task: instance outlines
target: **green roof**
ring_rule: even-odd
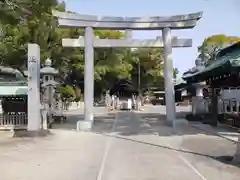
[[[174,87],[175,90],[179,90],[183,88],[187,85],[186,81],[185,81],[181,78],[182,79],[177,79],[175,84]]]
[[[8,75],[13,75],[11,76],[15,78],[13,79],[20,80],[26,80],[26,79],[23,74],[22,72],[21,72],[17,69],[11,68],[13,67],[0,66],[0,79],[4,79],[4,75],[5,77],[8,73]]]
[[[198,71],[194,73],[189,73],[185,75],[182,76],[183,79],[187,81],[192,81],[196,82],[203,81],[210,77],[211,76],[224,74],[222,73],[230,73],[235,69],[236,69],[240,68],[240,43],[237,43],[233,45],[223,49],[217,54],[216,60],[212,61],[212,63],[207,66],[207,67],[200,71]]]
[[[181,78],[179,79],[177,79],[175,85],[176,86],[182,84],[186,84],[186,81]]]
[[[28,86],[28,82],[26,81],[0,81],[0,87],[3,86],[11,86],[9,87],[14,86]]]
[[[4,96],[19,95],[27,95],[28,91],[28,86],[0,86],[0,96]]]

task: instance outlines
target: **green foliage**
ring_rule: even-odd
[[[133,63],[134,67],[133,66],[132,76],[136,78],[134,78],[134,82],[137,82],[138,75],[140,74],[141,87],[144,88],[151,86],[163,87],[164,86],[163,71],[163,50],[159,48],[139,48],[132,52],[133,59]],[[138,72],[140,69],[140,73]],[[140,67],[137,66],[141,65],[140,66]]]
[[[211,61],[215,60],[216,55],[219,50],[223,48],[229,46],[227,45],[233,44],[239,41],[240,41],[240,37],[233,36],[229,36],[222,34],[216,34],[218,35],[213,35],[209,37],[208,37],[203,41],[202,45],[198,47],[199,55],[198,57],[202,59],[203,59],[207,66]]]
[[[22,0],[15,0],[15,5],[11,7],[5,3],[1,3],[4,0],[0,0],[0,11],[2,28],[4,31],[4,37],[0,42],[0,65],[14,66],[20,69],[26,69],[27,63],[27,43],[36,43],[40,45],[41,49],[41,60],[43,61],[47,58],[51,58],[55,67],[59,70],[61,78],[63,78],[73,69],[77,69],[82,75],[84,70],[84,54],[83,49],[77,48],[63,48],[61,42],[62,38],[77,38],[84,35],[84,30],[71,28],[58,28],[56,18],[53,17],[51,13],[53,8],[60,11],[65,11],[65,2],[59,3],[55,0],[24,0],[24,4]],[[138,60],[140,63],[141,74],[140,72],[142,88],[153,85],[163,86],[163,70],[162,49],[158,48],[149,49],[151,48],[142,48],[132,51],[128,48],[96,48],[94,55],[95,63],[94,61],[95,70],[94,74],[95,82],[95,94],[100,94],[107,89],[112,86],[116,79],[121,78],[127,78],[136,81],[137,68]],[[79,77],[76,77],[75,81],[65,87],[60,87],[61,92],[65,96],[77,99],[81,98],[81,89],[75,85],[79,84]],[[119,39],[124,37],[124,33],[119,31],[109,30],[95,30],[95,35],[101,38]]]
[[[56,90],[56,92],[60,93],[62,98],[65,99],[74,99],[76,95],[75,92],[74,88],[73,87],[69,85],[64,86],[60,85],[62,86],[58,86]]]
[[[75,97],[74,101],[78,102],[83,99],[81,92],[81,91],[82,90],[77,87],[74,88],[75,92]]]
[[[173,75],[174,79],[177,79],[177,75],[179,74],[179,70],[176,68],[174,68],[173,71]]]

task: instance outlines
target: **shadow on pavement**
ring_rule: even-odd
[[[112,128],[112,125],[116,115],[116,113],[107,113],[102,115],[100,114],[96,114],[94,117],[94,127],[93,131],[96,132],[110,132]],[[66,120],[63,122],[57,122],[52,125],[51,129],[55,129],[70,130],[76,130],[76,126],[78,121],[84,121],[84,115],[82,114],[67,114],[66,116]]]
[[[132,113],[126,112],[119,112],[118,115],[118,119],[120,120],[117,120],[116,125],[114,129],[114,133],[115,133],[122,136],[143,135],[152,135],[154,134],[160,136],[177,136],[189,134],[196,134],[196,130],[187,126],[182,126],[178,128],[173,128],[169,125],[166,122],[166,116],[165,114],[155,113],[140,113],[136,112]],[[182,118],[182,112],[181,113],[177,113],[177,118]],[[198,133],[202,133],[207,134],[204,132],[200,132]]]
[[[174,148],[169,146],[167,146],[151,143],[138,140],[134,139],[132,139],[124,137],[111,135],[105,134],[105,136],[118,139],[129,141],[136,143],[142,144],[158,148],[168,149],[167,150],[180,152],[185,154],[189,154],[202,157],[207,158],[218,161],[222,163],[223,163],[236,166],[236,167],[240,167],[240,164],[237,164],[232,161],[233,160],[233,156],[218,156],[210,155],[202,153],[186,150]]]
[[[152,145],[157,146],[163,148],[180,152],[208,158],[218,161],[222,163],[232,165],[240,168],[240,164],[237,164],[232,161],[236,150],[236,143],[216,136],[209,132],[203,131],[199,129],[188,126],[180,126],[174,129],[166,124],[166,117],[164,114],[154,113],[156,114],[150,113],[144,113],[140,115],[142,120],[147,122],[152,128],[147,130],[150,132],[157,129],[158,131],[158,136],[182,136],[183,138],[181,145],[181,149],[177,149],[166,146]],[[183,119],[188,112],[180,111],[176,115],[177,119]],[[198,135],[200,136],[193,136]]]

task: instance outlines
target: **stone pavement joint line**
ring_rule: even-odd
[[[194,173],[196,173],[201,179],[202,180],[207,180],[207,178],[197,170],[198,169],[194,167],[187,159],[182,156],[179,152],[175,151],[178,155],[178,156],[190,169],[194,171]]]
[[[112,141],[112,137],[107,137],[106,145],[103,157],[101,163],[99,171],[97,175],[97,176],[96,180],[102,180],[103,175],[105,167],[105,166],[107,159],[108,155],[111,145]],[[111,133],[115,131],[115,129],[118,117],[118,112],[115,117],[111,132]]]

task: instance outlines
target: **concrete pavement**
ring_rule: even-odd
[[[188,180],[193,179],[201,179],[196,173],[183,162],[178,153],[174,150],[169,150],[167,147],[171,148],[173,141],[169,142],[164,138],[157,139],[158,131],[151,128],[144,120],[140,120],[138,116],[134,113],[124,112],[118,114],[115,123],[113,127],[113,131],[110,135],[105,155],[103,163],[101,167],[101,173],[98,179],[109,180],[124,180],[131,179],[146,180],[150,179],[155,180],[163,179],[176,180],[180,178]]]
[[[29,139],[28,138],[12,140],[8,145],[4,145],[0,147],[0,179],[5,180],[77,180],[81,179],[88,180],[95,180],[98,173],[100,164],[102,159],[102,153],[105,147],[106,139],[100,135],[89,133],[81,133],[72,131],[54,130],[54,135],[45,138]]]
[[[164,124],[164,116],[157,117],[149,114],[137,114],[130,112],[118,113],[112,133],[108,135],[112,137],[108,141],[108,148],[102,168],[101,179],[105,180],[136,179],[145,180],[149,179],[156,180],[162,179],[166,180],[185,179],[218,180],[223,178],[229,180],[235,180],[240,178],[240,172],[238,167],[226,164],[219,161],[218,157],[225,155],[233,155],[235,151],[236,145],[231,142],[213,135],[205,133],[189,126],[180,126],[174,129]]]
[[[164,120],[164,110],[155,108],[155,114],[150,109],[138,114],[133,112],[120,112],[116,114],[103,115],[96,118],[94,130],[90,133],[82,132],[77,132],[68,128],[59,128],[52,130],[53,135],[48,137],[35,139],[23,138],[0,140],[0,178],[4,180],[74,180],[84,179],[85,180],[172,180],[187,179],[202,180],[217,180],[221,179],[230,180],[236,180],[240,179],[240,174],[239,167],[221,162],[217,157],[228,155],[233,155],[235,151],[236,145],[232,142],[217,136],[212,135],[190,126],[181,126],[174,128],[165,125]],[[70,118],[75,114],[70,112]]]

